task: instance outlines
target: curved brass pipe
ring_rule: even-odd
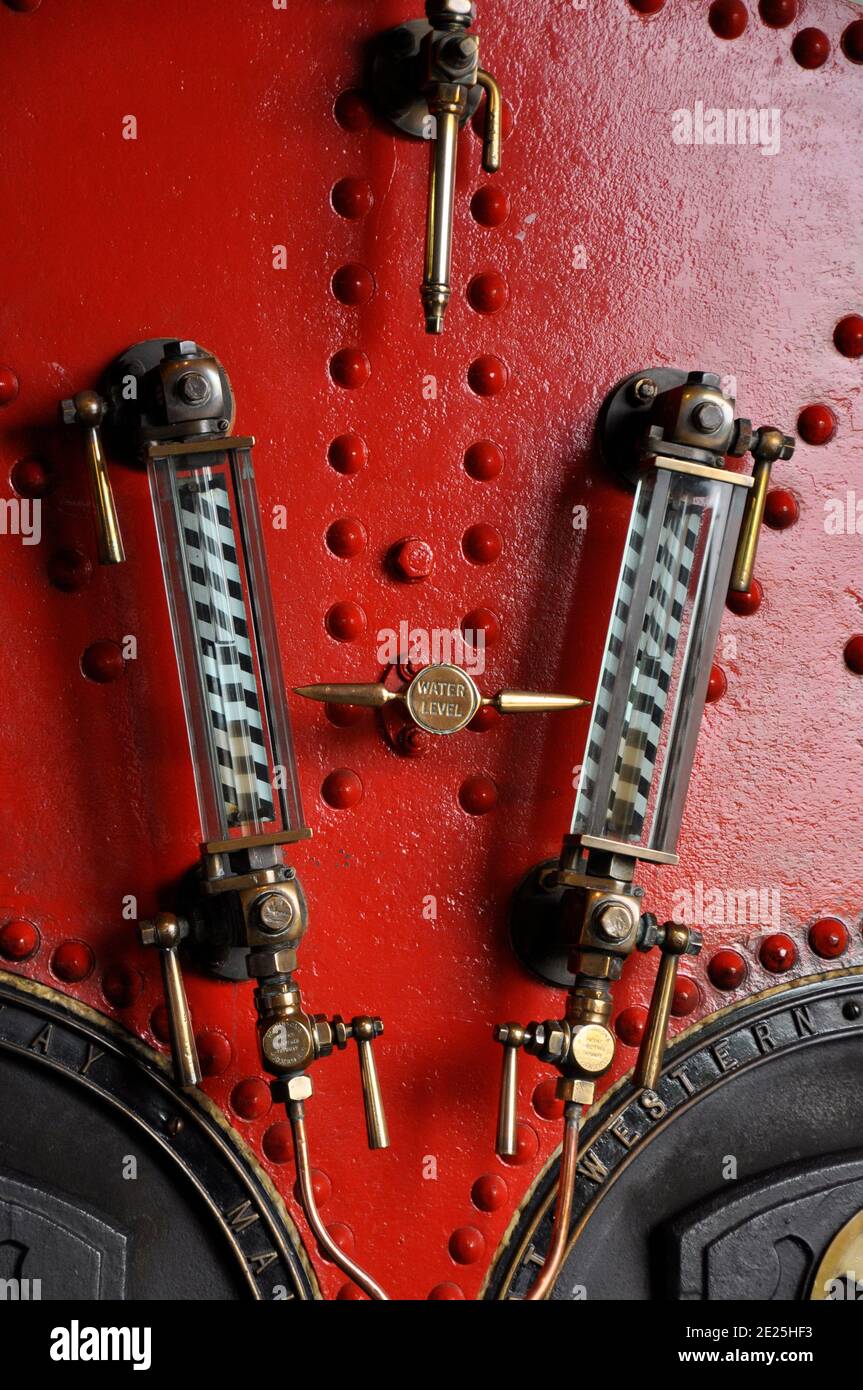
[[[339,1248],[327,1231],[322,1221],[314,1198],[303,1102],[295,1101],[289,1103],[288,1112],[291,1125],[301,1204],[312,1232],[326,1256],[356,1283],[372,1300],[389,1301],[388,1295],[374,1279]]]
[[[570,1215],[576,1180],[580,1121],[580,1106],[573,1102],[567,1102],[564,1113],[564,1127],[556,1202],[550,1246],[538,1277],[525,1296],[527,1301],[540,1301],[548,1296],[560,1271],[566,1254]]]
[[[486,108],[484,124],[482,165],[485,172],[494,173],[499,170],[501,161],[501,127],[502,99],[500,87],[497,82],[487,71],[480,69],[477,74],[477,82],[484,89],[486,98]]]

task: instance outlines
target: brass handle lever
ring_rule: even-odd
[[[516,1128],[518,1085],[518,1050],[524,1042],[525,1030],[521,1025],[512,1022],[495,1027],[494,1038],[504,1046],[495,1151],[500,1157],[511,1157],[517,1153]]]
[[[655,1090],[660,1078],[680,959],[685,954],[698,954],[702,944],[700,932],[669,921],[664,927],[661,945],[661,956],[650,1004],[647,1023],[640,1047],[635,1073],[635,1085],[642,1089]]]
[[[730,587],[735,592],[747,592],[751,586],[759,536],[764,514],[772,464],[778,459],[787,460],[791,458],[795,447],[793,438],[775,427],[767,426],[757,431],[750,446],[754,461],[753,476],[755,481],[747,497],[737,548],[734,559]]]
[[[85,446],[96,525],[99,560],[103,564],[122,563],[125,559],[123,542],[101,440],[101,426],[107,407],[105,400],[94,391],[84,391],[61,403],[61,416],[65,424],[79,424],[85,431]]]
[[[188,925],[170,913],[160,913],[151,921],[139,922],[139,939],[144,946],[154,945],[159,949],[165,997],[168,1015],[171,1046],[176,1081],[182,1088],[192,1088],[201,1081],[202,1075],[196,1048],[191,1017],[184,986],[178,952],[180,944],[188,931]]]
[[[428,733],[447,734],[457,732],[467,726],[482,706],[491,706],[503,714],[566,711],[589,705],[590,701],[564,694],[517,690],[503,690],[490,697],[482,697],[469,673],[454,664],[425,666],[403,690],[393,691],[382,683],[325,683],[294,688],[295,693],[318,702],[353,705],[379,709],[395,700],[402,701],[412,721]]]
[[[389,1137],[382,1096],[373,1050],[374,1039],[383,1033],[383,1022],[378,1018],[359,1016],[351,1020],[350,1033],[357,1044],[360,1068],[361,1084],[369,1148],[373,1150],[389,1148]]]

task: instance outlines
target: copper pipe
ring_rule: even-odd
[[[325,1255],[356,1283],[372,1300],[389,1301],[389,1297],[376,1281],[349,1257],[332,1239],[322,1221],[314,1199],[308,1144],[305,1126],[303,1101],[291,1101],[288,1106],[288,1113],[291,1125],[301,1204],[312,1232]]]
[[[538,1277],[525,1296],[525,1300],[536,1301],[545,1299],[551,1291],[562,1266],[566,1252],[570,1222],[570,1215],[576,1180],[580,1118],[580,1106],[568,1101],[564,1113],[564,1131],[562,1144],[556,1204],[550,1246]]]

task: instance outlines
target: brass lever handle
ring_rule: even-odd
[[[107,409],[105,400],[94,391],[84,391],[61,403],[61,415],[65,424],[79,424],[85,431],[85,447],[93,505],[96,521],[99,561],[103,564],[122,563],[125,559],[122,537],[101,440],[100,427]]]
[[[773,426],[760,429],[755,436],[751,448],[754,461],[753,473],[754,483],[748,495],[741,524],[740,534],[733,564],[730,588],[737,592],[747,592],[751,585],[758,543],[764,512],[772,465],[777,459],[790,460],[794,451],[794,439]]]
[[[500,1157],[513,1157],[517,1152],[516,1129],[518,1085],[518,1050],[524,1042],[525,1030],[520,1024],[510,1022],[496,1027],[494,1031],[495,1039],[504,1046],[495,1151]]]
[[[661,956],[650,1004],[647,1023],[640,1047],[635,1073],[635,1085],[642,1089],[655,1090],[659,1083],[680,959],[683,954],[697,954],[701,947],[701,936],[697,931],[675,923],[667,923],[664,928],[664,937],[661,948]]]
[[[144,946],[154,945],[159,949],[165,997],[168,1015],[172,1055],[177,1084],[184,1088],[192,1088],[201,1081],[202,1075],[196,1048],[191,1017],[182,977],[178,951],[181,942],[188,930],[187,925],[171,913],[160,913],[151,921],[139,922],[139,939]]]
[[[402,701],[413,722],[428,733],[445,734],[456,733],[467,726],[482,706],[490,705],[503,714],[550,712],[571,710],[590,704],[587,700],[565,694],[505,689],[490,697],[482,697],[471,676],[460,667],[440,664],[426,667],[416,675],[405,689],[394,692],[381,683],[325,683],[294,688],[296,694],[315,701],[333,704],[349,704],[372,708],[381,708],[394,700]]]
[[[477,73],[477,83],[485,90],[486,102],[484,121],[482,167],[486,173],[495,173],[499,171],[501,162],[501,133],[502,99],[500,87],[491,74],[480,68]]]
[[[383,1033],[383,1022],[378,1018],[360,1016],[351,1020],[350,1034],[357,1043],[360,1068],[361,1083],[369,1148],[373,1150],[389,1148],[389,1137],[382,1096],[373,1050],[374,1039]]]

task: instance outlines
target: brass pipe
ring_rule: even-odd
[[[482,165],[485,172],[494,173],[499,171],[501,162],[501,122],[502,100],[500,87],[494,78],[483,69],[478,69],[477,82],[484,90],[486,95],[486,107],[484,121]]]
[[[567,1102],[564,1114],[564,1129],[561,1154],[557,1195],[550,1246],[538,1277],[525,1296],[527,1301],[538,1301],[546,1299],[557,1278],[566,1255],[570,1221],[569,1221],[576,1181],[580,1119],[580,1106],[572,1102]]]
[[[516,1125],[518,1082],[518,1042],[508,1042],[504,1040],[504,1044],[496,1142],[496,1153],[502,1157],[515,1156],[517,1148]],[[506,1029],[511,1029],[513,1025],[506,1025]]]
[[[97,523],[97,539],[99,559],[103,565],[125,562],[125,553],[117,514],[98,427],[87,427],[85,445],[93,502]]]
[[[195,1087],[203,1079],[196,1048],[191,1017],[183,984],[178,952],[176,947],[159,951],[167,1010],[171,1045],[176,1081],[182,1087],[188,1089]]]
[[[342,1250],[331,1237],[321,1219],[314,1197],[304,1115],[304,1105],[302,1101],[291,1101],[288,1106],[288,1113],[291,1126],[301,1204],[311,1230],[325,1255],[346,1274],[372,1299],[380,1301],[389,1301],[389,1297],[377,1282]]]
[[[421,289],[426,331],[431,334],[440,334],[443,329],[443,319],[451,293],[452,226],[459,126],[467,105],[464,88],[454,84],[438,84],[429,99],[429,109],[436,122],[435,140],[430,165],[424,278]]]
[[[772,459],[757,460],[753,469],[754,484],[747,497],[738,543],[733,565],[730,587],[734,592],[747,592],[751,586],[758,543],[770,479]]]

